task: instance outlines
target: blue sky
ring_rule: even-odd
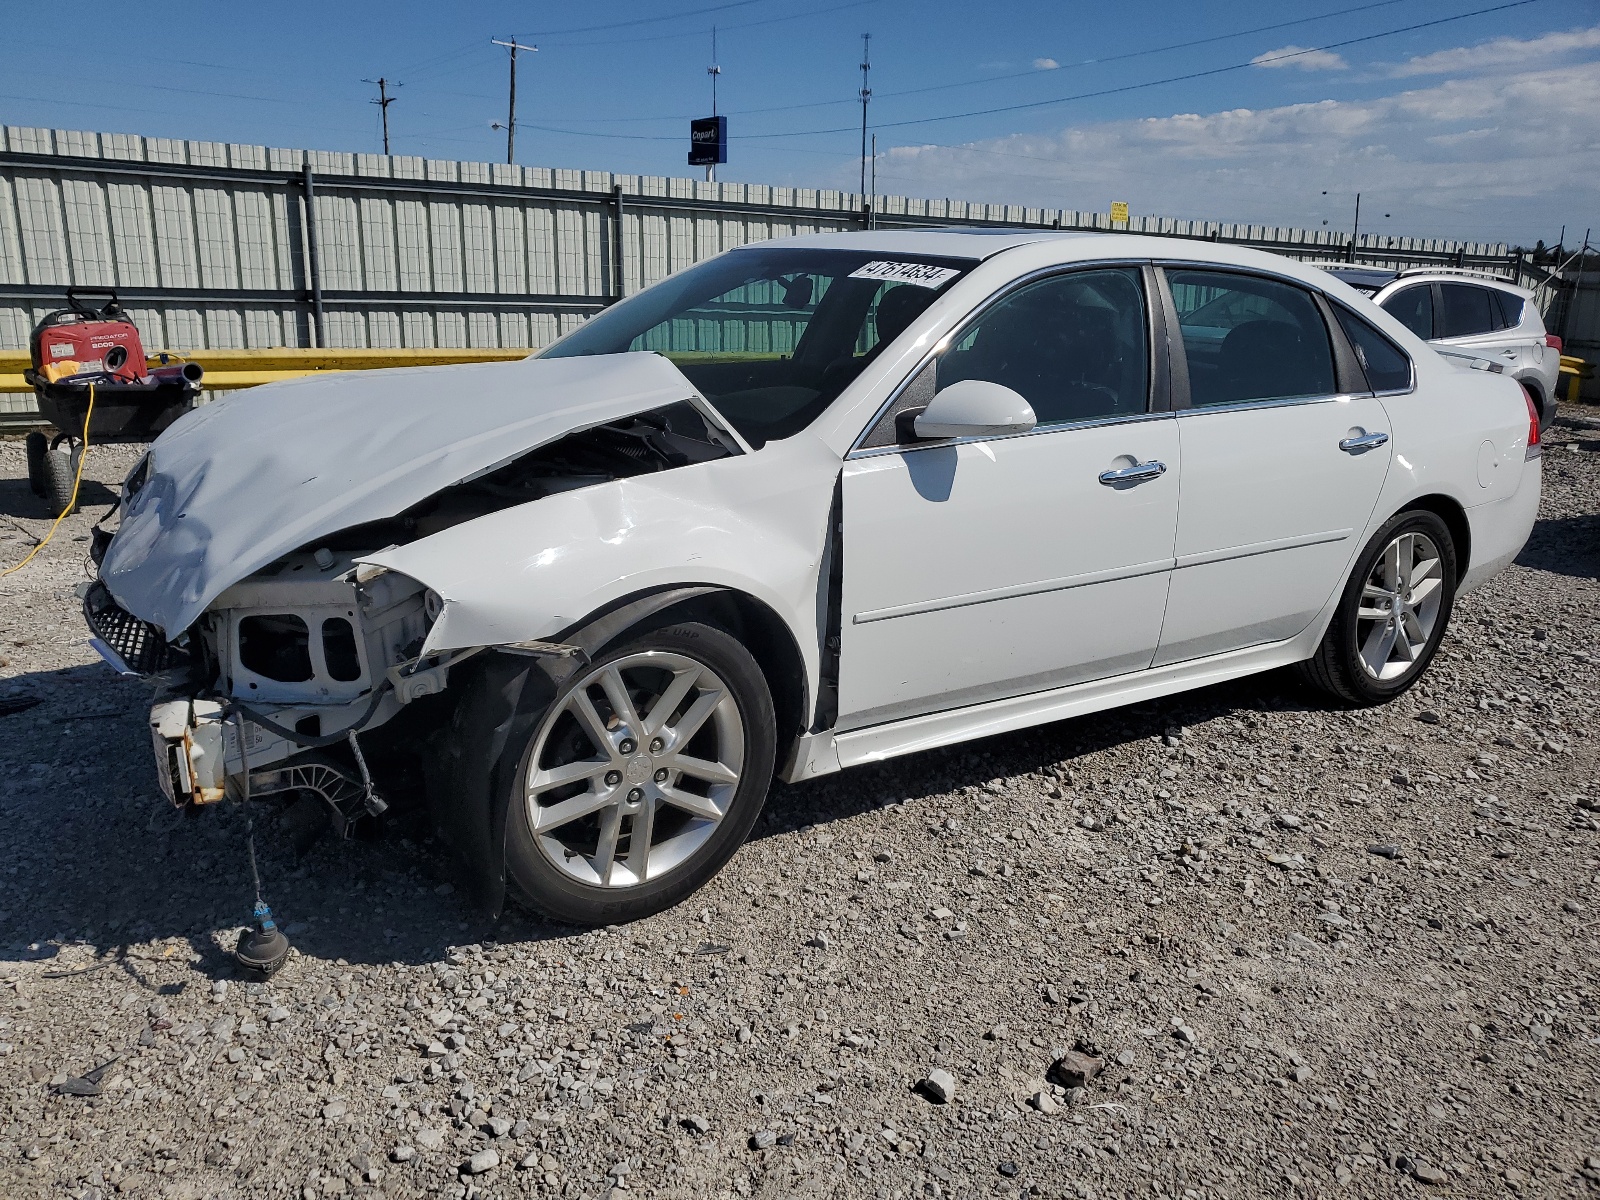
[[[731,160],[721,178],[854,189],[858,173],[861,32],[871,31],[879,191],[1096,209],[1127,199],[1135,212],[1347,228],[1356,190],[1363,190],[1364,228],[1400,233],[1554,241],[1561,226],[1600,225],[1600,4],[1539,0],[1455,20],[1496,0],[1284,0],[1278,3],[958,3],[953,0],[621,0],[602,6],[419,2],[227,5],[172,1],[78,9],[71,25],[96,32],[28,58],[13,51],[0,93],[3,123],[347,150],[380,149],[373,77],[399,82],[390,116],[394,152],[463,159],[502,159],[507,56],[488,39],[513,35],[540,46],[519,68],[518,162],[683,175],[687,118],[709,112],[710,26],[719,27],[720,109],[731,117]],[[12,30],[39,25],[36,6],[0,0]]]

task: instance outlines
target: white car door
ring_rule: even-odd
[[[1387,417],[1380,401],[1361,386],[1340,391],[1329,328],[1310,292],[1289,282],[1233,271],[1168,267],[1166,274],[1183,337],[1190,403],[1177,412],[1184,475],[1173,578],[1156,666],[1289,638],[1304,630],[1342,583],[1385,478],[1390,457]]]
[[[1165,346],[1152,373],[1150,325],[1145,298],[1148,267],[1073,270],[1024,284],[999,298],[953,336],[881,418],[846,462],[842,485],[843,543],[839,728],[851,728],[1146,668],[1158,644],[1177,520],[1179,443],[1176,423],[1166,406]],[[985,379],[1014,389],[1030,402],[1039,424],[1028,434],[906,445],[896,413],[961,379]]]

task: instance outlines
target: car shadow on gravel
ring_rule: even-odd
[[[253,900],[243,807],[232,801],[191,815],[177,811],[159,793],[144,714],[150,701],[146,686],[91,665],[0,678],[0,823],[5,829],[0,858],[0,959],[52,958],[62,945],[92,944],[96,962],[142,980],[152,958],[188,961],[209,978],[232,977],[233,931],[249,922]],[[264,894],[297,950],[322,960],[359,964],[434,962],[453,945],[485,941],[535,941],[574,933],[510,906],[498,921],[490,918],[460,890],[442,846],[418,832],[341,840],[328,831],[300,855],[276,807],[263,800],[253,805]],[[68,955],[76,967],[84,964],[81,952]]]
[[[186,816],[158,794],[145,722],[146,688],[94,665],[24,674],[0,682],[0,702],[24,700],[0,718],[0,820],[7,827],[5,866],[17,868],[0,889],[0,958],[49,958],[60,945],[92,944],[97,961],[151,987],[148,961],[178,955],[206,978],[230,978],[233,932],[248,921],[253,898],[243,807],[232,802]],[[484,941],[531,942],[572,935],[577,930],[549,923],[511,904],[496,921],[463,894],[442,846],[419,831],[342,840],[327,832],[301,856],[277,808],[256,803],[257,851],[266,897],[299,953],[347,964],[419,963],[436,961],[451,946]],[[1282,671],[1171,697],[859,768],[812,783],[775,786],[754,840],[842,819],[892,803],[1041,770],[1120,744],[1160,737],[1175,728],[1229,716],[1250,725],[1258,712],[1315,710],[1319,701]]]
[[[813,782],[775,786],[753,838],[767,837],[856,815],[894,803],[981,785],[1001,777],[1036,773],[1058,766],[1072,772],[1075,759],[1119,745],[1153,739],[1218,718],[1233,718],[1249,726],[1261,712],[1327,712],[1323,699],[1301,685],[1290,671],[1279,670],[1168,697],[859,767]]]
[[[1515,561],[1520,566],[1575,578],[1600,578],[1600,515],[1585,514],[1575,516],[1547,519],[1536,522],[1528,541]]]

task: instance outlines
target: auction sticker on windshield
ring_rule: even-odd
[[[937,288],[960,273],[957,269],[921,263],[877,260],[868,263],[850,273],[850,278],[873,279],[888,282],[902,282],[929,288]]]

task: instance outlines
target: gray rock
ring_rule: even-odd
[[[1284,812],[1277,815],[1276,820],[1278,825],[1283,828],[1292,830],[1301,828],[1303,823],[1301,818],[1296,814]]]
[[[1104,1063],[1099,1058],[1074,1050],[1060,1055],[1052,1064],[1047,1074],[1050,1081],[1068,1089],[1084,1087],[1101,1073]]]
[[[1028,1103],[1042,1114],[1049,1115],[1058,1111],[1059,1106],[1050,1092],[1043,1090],[1038,1090],[1029,1097]]]
[[[769,1149],[777,1143],[778,1137],[773,1130],[761,1130],[750,1137],[749,1144],[752,1149],[761,1150]]]
[[[950,1072],[942,1068],[931,1069],[919,1085],[924,1095],[937,1103],[944,1104],[949,1102],[955,1097],[956,1081]]]
[[[513,1123],[508,1117],[496,1116],[489,1119],[486,1123],[486,1128],[492,1138],[503,1138],[512,1131]]]
[[[436,1152],[444,1148],[445,1142],[445,1134],[436,1128],[426,1127],[416,1132],[413,1139],[417,1147],[429,1152]]]
[[[348,1111],[348,1105],[342,1100],[334,1100],[324,1106],[321,1111],[322,1118],[327,1121],[334,1121],[346,1115]]]
[[[270,1009],[265,1015],[265,1019],[270,1023],[275,1024],[280,1023],[288,1019],[290,1015],[289,1010],[285,1007],[281,1006],[277,1006]]]
[[[478,1175],[488,1172],[501,1164],[500,1156],[495,1148],[488,1148],[473,1155],[461,1166],[461,1173],[471,1175]]]
[[[697,1135],[702,1135],[709,1132],[710,1124],[707,1118],[698,1114],[689,1114],[680,1118],[679,1123],[685,1129]]]
[[[390,1154],[391,1160],[397,1163],[404,1163],[410,1161],[415,1155],[415,1149],[409,1145],[401,1145],[395,1147]]]

